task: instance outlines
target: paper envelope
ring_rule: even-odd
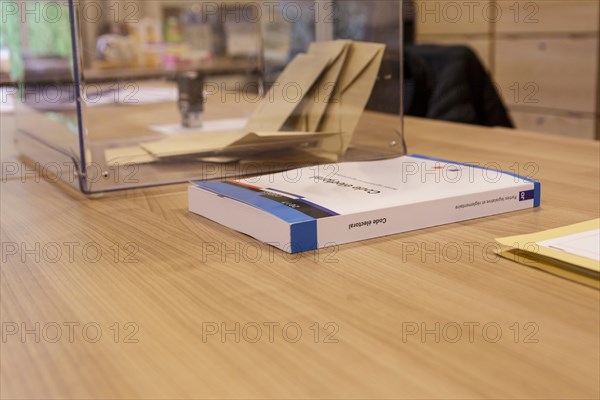
[[[600,219],[593,220],[568,226],[535,233],[496,239],[503,247],[498,253],[504,257],[525,265],[546,271],[550,273],[600,289],[600,262],[592,258],[582,256],[571,252],[566,249],[553,247],[547,244],[549,240],[566,239],[575,235],[589,235],[593,238],[593,232],[600,230]],[[581,242],[573,242],[581,248]],[[595,241],[597,249],[597,235]]]
[[[504,248],[500,250],[496,250],[496,253],[502,257],[507,259],[529,267],[538,269],[543,271],[572,281],[577,282],[596,289],[600,289],[600,281],[597,275],[586,269],[580,268],[570,263],[544,256],[540,254],[533,253],[517,248]]]
[[[290,148],[308,142],[316,142],[325,137],[335,136],[335,133],[299,132],[289,132],[285,131],[273,132],[204,132],[196,134],[189,134],[182,137],[175,137],[148,143],[140,144],[142,148],[155,157],[164,158],[199,155],[217,153],[222,154],[241,152],[257,153],[267,150]]]
[[[114,148],[105,150],[105,161],[108,166],[113,167],[121,165],[127,165],[151,163],[157,161],[157,158],[139,146],[130,146],[132,147]]]
[[[281,130],[324,71],[331,60],[328,55],[304,54],[298,54],[284,70],[265,97],[260,102],[243,131],[250,132],[275,132]]]
[[[316,131],[336,90],[342,70],[346,62],[351,41],[345,40],[338,40],[334,41],[317,42],[310,45],[308,54],[326,56],[330,58],[326,71],[322,75],[304,99],[297,109],[293,118],[286,125],[294,130],[303,131]]]
[[[345,152],[350,144],[351,140],[373,91],[379,73],[385,50],[385,44],[361,42],[352,42],[349,48],[347,59],[340,76],[339,83],[318,129],[324,132],[341,132],[343,137],[341,150],[338,142],[324,141],[325,150],[335,152]]]

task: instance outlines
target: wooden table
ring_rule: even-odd
[[[600,377],[600,292],[494,256],[494,238],[551,228],[599,217],[599,143],[514,131],[466,126],[408,118],[406,130],[410,152],[468,162],[493,163],[543,181],[543,204],[541,208],[356,243],[292,258],[187,211],[186,185],[130,191],[95,200],[86,199],[62,184],[13,177],[1,184],[2,225],[1,316],[3,337],[1,355],[1,398],[236,398],[420,398],[425,399],[476,398],[599,398]]]

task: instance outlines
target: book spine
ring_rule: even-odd
[[[415,230],[499,214],[527,209],[539,206],[540,193],[541,189],[539,183],[528,182],[516,187],[419,203],[362,213],[338,216],[317,220],[318,248],[327,247]]]
[[[287,252],[296,252],[300,249],[291,246],[290,224],[273,215],[256,208],[237,201],[191,185],[188,191],[190,212],[200,215],[222,225],[255,238],[263,242],[279,248]],[[316,237],[316,228],[312,236]],[[297,233],[303,233],[300,228]]]

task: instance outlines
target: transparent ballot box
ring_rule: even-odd
[[[405,152],[402,128],[402,24],[401,1],[255,1],[63,0],[59,1],[19,1],[3,6],[10,33],[12,79],[19,83],[19,97],[16,105],[17,147],[25,160],[59,169],[60,178],[87,194],[197,180],[212,180],[266,173],[309,165],[348,161],[370,160],[401,156]]]

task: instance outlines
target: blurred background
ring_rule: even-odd
[[[600,2],[596,0],[549,0],[523,1],[505,0],[464,2],[438,1],[417,1],[410,6],[409,17],[415,20],[416,44],[463,45],[473,49],[489,73],[509,112],[511,118],[517,128],[559,135],[593,139],[599,139],[599,71],[598,64],[599,44]]]
[[[315,15],[325,20],[332,9],[345,16],[344,23],[335,25],[334,36],[373,41],[384,39],[389,43],[397,31],[397,16],[402,11],[404,24],[404,112],[409,115],[490,126],[502,126],[592,140],[600,138],[599,101],[599,50],[600,2],[596,0],[480,0],[464,2],[424,0],[368,2],[351,0],[318,2],[316,15],[313,0],[278,1],[277,9],[286,13],[274,12],[273,17],[259,21],[251,5],[262,2],[163,0],[81,0],[80,19],[91,23],[79,24],[84,74],[90,80],[101,81],[117,74],[140,77],[217,60],[228,62],[214,66],[222,69],[224,82],[238,74],[231,82],[239,82],[241,72],[249,81],[260,79],[267,82],[282,69],[293,55],[315,39]],[[28,80],[69,75],[71,50],[69,26],[61,23],[45,24],[30,20],[23,24],[23,15],[13,13],[15,4],[21,9],[38,4],[38,14],[47,20],[67,10],[64,2],[0,1],[2,13],[0,40],[0,80],[5,88],[27,75]],[[370,103],[369,108],[385,112],[398,112],[401,97],[387,81],[379,80],[374,98],[385,98],[389,101]],[[394,67],[399,60],[400,38],[395,46],[389,46],[382,73],[389,80],[399,80],[399,73]],[[7,96],[2,95],[3,112],[11,112]],[[301,15],[292,25],[286,22]]]

